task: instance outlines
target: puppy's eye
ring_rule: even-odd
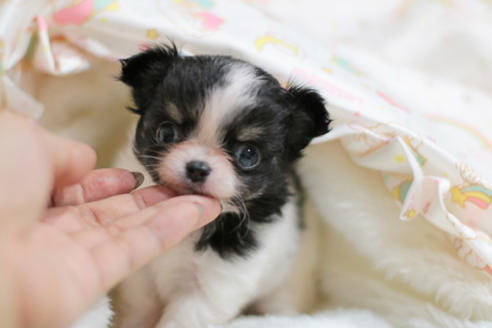
[[[235,159],[240,168],[244,170],[249,170],[253,169],[259,165],[261,158],[259,150],[255,145],[247,144],[243,144],[236,148],[235,155]]]
[[[160,143],[168,143],[175,142],[178,138],[178,131],[177,126],[173,123],[169,121],[165,121],[161,123],[160,124],[156,132],[156,140]]]

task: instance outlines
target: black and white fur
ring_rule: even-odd
[[[114,326],[119,328],[174,327],[192,328],[227,322],[248,307],[263,312],[295,312],[304,310],[314,294],[309,275],[313,269],[313,256],[304,245],[314,242],[305,236],[312,227],[302,219],[302,198],[294,164],[313,137],[327,133],[330,120],[321,96],[311,89],[300,87],[283,88],[270,74],[246,62],[226,56],[181,56],[175,47],[162,46],[153,48],[122,61],[121,81],[131,87],[135,105],[131,110],[140,115],[134,142],[134,153],[155,182],[169,187],[180,193],[199,193],[218,198],[223,203],[223,211],[218,218],[118,286],[113,294],[116,315]]]

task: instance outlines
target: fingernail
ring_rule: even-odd
[[[141,186],[144,181],[144,175],[142,173],[138,172],[131,172],[135,180],[135,184],[132,190],[134,190]]]
[[[217,217],[220,213],[220,203],[214,200],[208,199],[207,199],[203,201],[203,203],[200,201],[195,201],[193,202],[194,204],[198,209],[200,216],[200,217],[197,223],[197,227],[200,227],[210,222]],[[215,204],[211,203],[215,201]]]
[[[198,203],[194,203],[197,208],[198,208],[199,212],[199,217],[200,219],[199,218],[200,221],[203,220],[203,207],[202,205]]]

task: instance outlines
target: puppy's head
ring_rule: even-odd
[[[122,81],[131,87],[136,107],[131,110],[141,115],[137,128],[134,145],[135,154],[157,183],[163,184],[180,193],[197,193],[209,195],[231,204],[236,200],[246,201],[259,198],[278,189],[279,185],[285,185],[293,163],[312,138],[327,133],[330,120],[321,98],[314,90],[298,87],[282,88],[272,76],[262,70],[243,61],[223,56],[207,56],[181,57],[175,47],[160,47],[151,49],[122,61]]]

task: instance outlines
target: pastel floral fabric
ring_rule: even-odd
[[[487,97],[473,96],[465,112],[451,108],[428,108],[411,99],[423,99],[436,92],[455,94],[454,86],[396,69],[379,60],[351,51],[333,53],[321,44],[296,31],[295,26],[284,26],[271,19],[261,8],[269,0],[79,0],[75,1],[59,0],[6,0],[0,6],[0,105],[17,109],[35,117],[40,117],[44,110],[24,86],[25,71],[36,70],[55,75],[73,74],[91,68],[86,53],[113,61],[145,49],[156,43],[174,41],[187,54],[228,54],[248,60],[272,73],[284,84],[294,81],[309,85],[320,91],[328,103],[335,122],[333,131],[315,142],[325,142],[338,139],[357,164],[381,172],[389,193],[401,206],[400,219],[405,220],[425,219],[448,234],[456,248],[457,254],[470,264],[492,275],[492,186],[486,181],[491,179],[492,147],[492,102]],[[417,89],[406,90],[410,78]]]

